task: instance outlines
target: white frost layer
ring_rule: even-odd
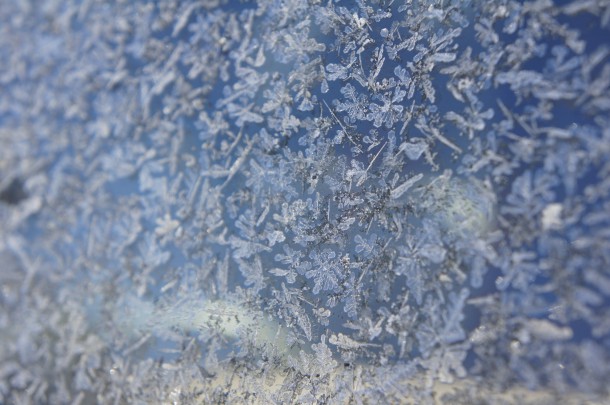
[[[263,312],[249,308],[244,303],[220,300],[214,301],[203,298],[190,298],[173,304],[156,306],[152,303],[135,297],[131,297],[122,301],[114,315],[115,325],[128,337],[149,333],[161,335],[167,331],[174,330],[205,335],[219,335],[230,342],[239,339],[259,349],[263,349],[283,358],[290,354],[295,354],[299,352],[290,346],[288,331],[284,326],[266,316]]]

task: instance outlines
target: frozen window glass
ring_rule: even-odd
[[[298,404],[389,403],[605,403],[610,375],[610,31],[610,2],[603,0],[289,0],[41,1],[5,1],[0,4],[0,403],[293,403]]]

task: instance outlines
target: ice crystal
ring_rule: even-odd
[[[477,403],[603,402],[610,376],[610,130],[610,46],[610,6],[607,1],[336,0],[111,2],[45,0],[38,2],[5,2],[0,8],[0,364],[0,403]]]

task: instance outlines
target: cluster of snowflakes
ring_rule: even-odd
[[[610,372],[610,41],[610,1],[331,0],[187,1],[3,1],[0,12],[0,403],[26,403],[190,401],[208,403],[294,403],[427,402],[437,395],[435,382],[480,381],[475,389],[460,389],[443,399],[449,403],[469,403],[482,397],[482,386],[504,391],[516,386],[560,395],[573,392],[604,396]],[[261,313],[290,330],[290,344],[303,351],[287,365],[246,342],[226,342],[220,334],[186,332],[172,327],[162,333],[130,332],[116,322],[117,303],[149,302],[170,305],[200,295],[219,302],[230,300]],[[219,367],[231,367],[240,389],[212,377]],[[267,374],[281,369],[283,384],[264,386]]]

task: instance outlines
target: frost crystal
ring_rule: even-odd
[[[0,17],[0,403],[603,403],[610,393],[610,149],[610,3],[605,0],[426,0],[301,0],[233,2],[227,0],[39,1],[2,2]]]

